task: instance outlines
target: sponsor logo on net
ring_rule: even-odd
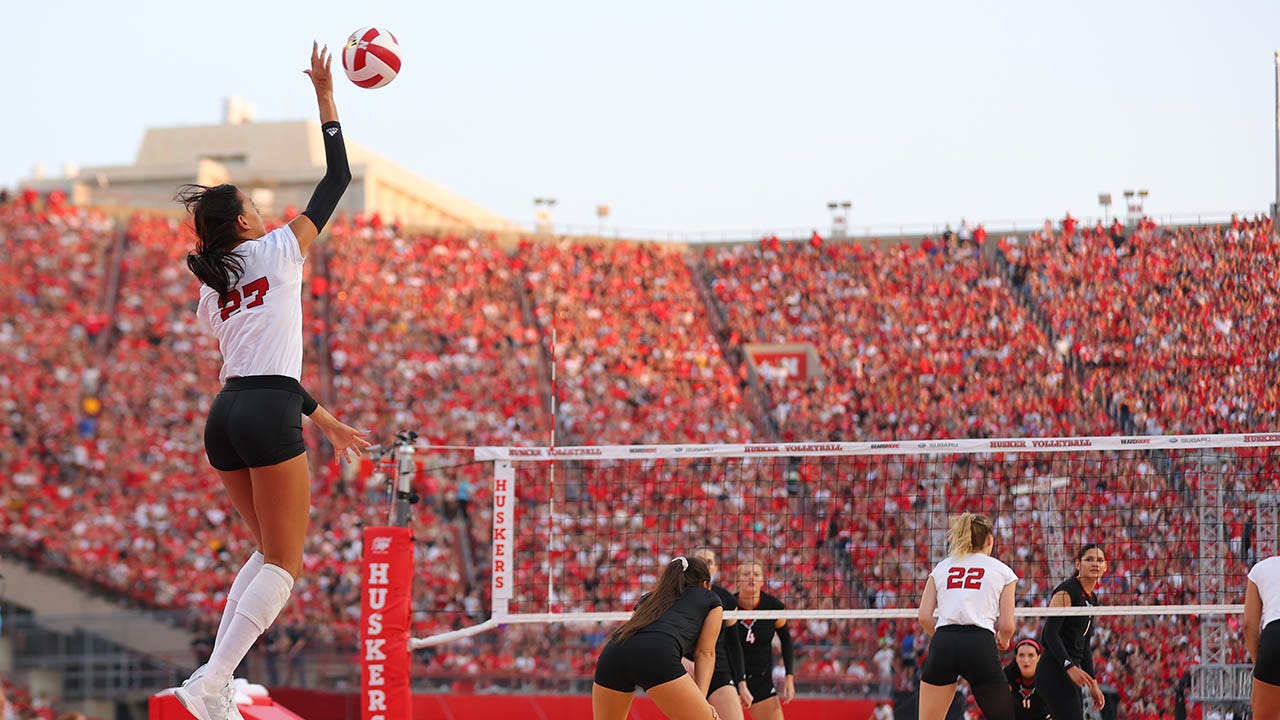
[[[956,441],[928,441],[917,443],[917,447],[921,449],[957,449],[960,447],[960,443]]]
[[[1178,443],[1190,445],[1197,444],[1206,444],[1211,442],[1213,438],[1206,436],[1193,436],[1191,437],[1173,437],[1169,438],[1169,443]]]
[[[895,449],[900,449],[902,443],[896,442],[874,442],[870,444],[870,450]]]
[[[1120,445],[1147,445],[1153,443],[1153,438],[1147,437],[1140,438],[1120,438]]]

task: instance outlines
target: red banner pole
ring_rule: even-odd
[[[413,717],[410,687],[410,658],[408,649],[411,589],[413,570],[413,548],[410,530],[404,527],[371,527],[364,530],[362,569],[363,584],[360,644],[361,652],[361,720],[404,720]]]

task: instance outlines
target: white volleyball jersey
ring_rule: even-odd
[[[221,305],[217,292],[203,285],[196,317],[212,326],[224,360],[219,379],[224,382],[230,377],[281,375],[300,380],[303,350],[301,297],[303,258],[296,238],[290,227],[286,225],[255,240],[242,243],[235,250],[243,257],[244,273]]]
[[[995,632],[995,624],[998,617],[1000,597],[1004,587],[1018,578],[1012,569],[1001,561],[983,553],[974,553],[961,557],[949,557],[938,564],[930,574],[934,582],[937,596],[936,625],[940,627],[951,625],[968,625],[977,626]]]
[[[1261,627],[1265,628],[1271,621],[1280,618],[1280,556],[1272,556],[1257,562],[1251,569],[1247,576],[1258,588],[1262,606]]]

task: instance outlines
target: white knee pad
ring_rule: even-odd
[[[236,607],[236,614],[243,616],[255,625],[260,633],[265,631],[275,620],[290,596],[293,584],[293,578],[287,571],[275,565],[265,564],[245,590]]]

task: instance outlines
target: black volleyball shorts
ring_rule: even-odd
[[[641,631],[621,642],[609,641],[599,656],[594,674],[594,682],[606,688],[621,692],[632,692],[638,686],[646,690],[686,675],[687,671],[681,661],[680,647],[676,639],[664,633]]]
[[[215,398],[209,412],[204,435],[206,453],[210,463],[216,470],[229,471],[274,465],[291,459],[305,452],[301,423],[303,396],[299,382],[287,376],[266,375],[230,378]]]

